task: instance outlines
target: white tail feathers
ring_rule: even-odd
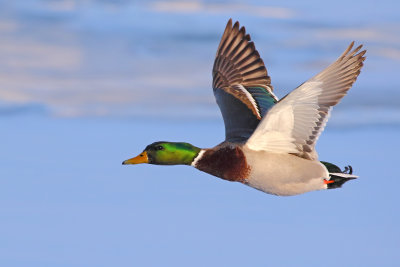
[[[328,174],[332,175],[345,178],[350,179],[354,178],[353,179],[360,177],[355,175],[343,173],[330,173]]]

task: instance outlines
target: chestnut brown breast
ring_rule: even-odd
[[[240,182],[245,183],[250,171],[250,166],[248,166],[246,159],[242,150],[240,147],[228,146],[223,146],[216,148],[210,149],[205,151],[201,158],[197,162],[195,167],[200,170],[226,180],[232,181],[236,181]]]

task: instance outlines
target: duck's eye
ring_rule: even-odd
[[[156,150],[164,150],[164,147],[162,146],[158,146],[157,145]]]

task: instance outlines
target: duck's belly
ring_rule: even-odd
[[[329,178],[329,174],[325,166],[318,161],[307,160],[290,154],[283,154],[260,151],[251,151],[243,149],[247,162],[251,167],[250,174],[246,180],[246,184],[252,187],[270,194],[281,195],[295,195],[315,190],[326,189],[327,187],[323,180]]]

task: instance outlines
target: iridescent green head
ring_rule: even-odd
[[[156,142],[148,145],[142,153],[135,157],[127,160],[121,164],[135,164],[146,163],[160,165],[190,165],[198,154],[201,149],[192,145],[188,143],[178,142],[166,142],[162,141],[160,142]]]

